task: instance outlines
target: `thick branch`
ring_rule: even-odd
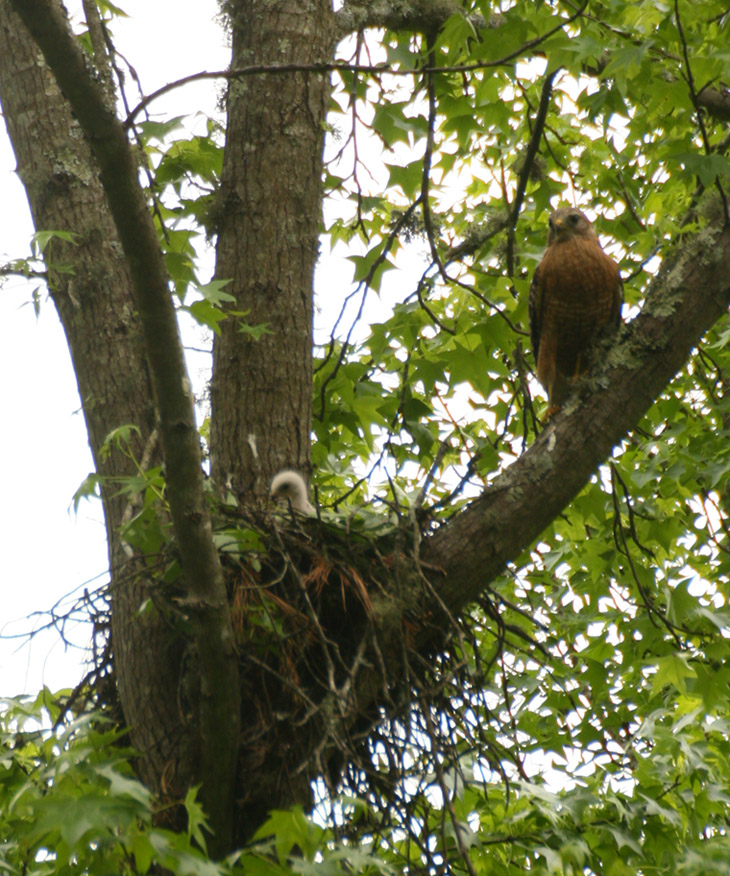
[[[443,644],[435,640],[433,617],[459,616],[466,604],[475,600],[497,576],[529,546],[575,496],[619,441],[635,426],[656,397],[679,370],[705,331],[727,310],[730,299],[730,230],[719,215],[700,233],[676,244],[673,253],[665,254],[663,267],[652,285],[644,311],[613,340],[600,365],[580,384],[580,398],[569,400],[563,413],[557,415],[530,449],[488,488],[482,497],[455,516],[421,544],[420,555],[432,586],[421,608],[423,618],[430,618],[415,643],[427,657]],[[385,671],[374,660],[372,670],[360,672],[354,692],[354,706],[347,711],[335,735],[365,738],[367,722],[375,719],[387,698],[413,683],[405,674],[393,638],[402,635],[391,615],[378,631],[379,650],[388,662]],[[295,752],[300,761],[317,756],[322,737],[302,738],[303,750]],[[382,677],[388,678],[386,695],[382,688]],[[273,753],[272,769],[280,755]]]
[[[492,484],[483,496],[434,534],[423,547],[422,557],[445,573],[440,595],[454,613],[474,598],[544,530],[581,489],[619,441],[634,427],[662,390],[684,364],[691,351],[711,325],[726,311],[730,302],[730,227],[724,226],[722,217],[717,215],[703,231],[677,245],[652,284],[647,303],[640,315],[623,329],[601,365],[583,382],[579,397],[554,419],[528,451]]]
[[[145,198],[137,180],[137,167],[123,127],[107,104],[99,84],[89,75],[83,55],[67,24],[61,5],[53,0],[13,0],[13,5],[39,46],[88,138],[100,166],[102,182],[132,276],[159,411],[170,504],[188,591],[188,606],[195,620],[201,669],[201,767],[203,779],[203,799],[216,834],[213,844],[216,853],[226,852],[229,843],[239,717],[237,667],[224,584],[204,495],[200,453],[192,397],[162,254]]]
[[[389,0],[347,0],[336,15],[337,40],[366,28],[383,27],[393,30],[409,30],[422,33],[435,33],[441,28],[448,18],[455,14],[464,15],[463,5],[457,0],[400,0],[396,2]],[[476,29],[483,29],[488,24],[480,14],[466,16]],[[489,26],[497,26],[500,16],[490,17]]]

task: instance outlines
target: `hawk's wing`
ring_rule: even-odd
[[[536,366],[538,361],[539,345],[541,332],[542,312],[542,295],[543,291],[540,275],[540,267],[539,264],[534,273],[530,286],[528,303],[530,331],[533,355]]]
[[[624,300],[624,293],[623,282],[619,274],[618,282],[614,292],[611,314],[610,325],[616,328],[621,324],[621,313]]]

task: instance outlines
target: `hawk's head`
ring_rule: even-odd
[[[582,211],[575,208],[561,208],[552,213],[549,219],[548,246],[553,243],[567,240],[573,237],[581,237],[597,242],[597,235],[591,223]]]

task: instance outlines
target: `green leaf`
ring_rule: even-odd
[[[42,256],[51,242],[56,239],[76,245],[78,241],[78,235],[68,231],[60,230],[42,230],[35,233],[31,238],[31,250],[34,257],[38,258]]]
[[[180,309],[189,312],[199,325],[209,328],[217,334],[220,334],[220,325],[222,321],[228,318],[231,314],[224,311],[206,299],[196,301],[189,305],[183,305]]]
[[[657,672],[653,679],[653,685],[655,692],[668,684],[681,693],[686,693],[688,679],[696,677],[696,672],[687,662],[685,656],[671,655],[658,659],[657,664]]]

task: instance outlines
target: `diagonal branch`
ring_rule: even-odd
[[[239,720],[237,664],[225,588],[204,494],[199,444],[191,392],[167,274],[152,219],[138,181],[138,169],[123,127],[107,102],[101,85],[90,76],[84,55],[69,28],[61,4],[55,0],[11,0],[15,8],[44,55],[88,139],[101,169],[101,180],[131,272],[160,418],[160,428],[167,473],[168,494],[187,588],[187,608],[194,620],[201,672],[200,716],[202,796],[215,836],[211,844],[213,854],[224,854],[229,846]]]
[[[674,4],[676,24],[682,46],[682,51],[685,65],[683,75],[688,87],[691,99],[696,111],[697,122],[702,138],[705,154],[709,155],[713,151],[710,142],[701,107],[698,101],[698,96],[689,55],[689,51],[679,10],[679,1],[675,0]],[[730,215],[727,199],[719,176],[715,176],[715,186],[723,202],[726,222],[730,223]]]
[[[578,396],[550,424],[524,455],[491,484],[482,496],[428,539],[420,551],[424,561],[444,571],[439,593],[452,612],[478,597],[485,587],[540,534],[582,488],[611,451],[636,424],[687,359],[693,347],[730,305],[730,228],[724,225],[721,205],[716,198],[714,217],[703,231],[675,246],[652,283],[644,311],[623,329],[601,363],[581,384]]]

